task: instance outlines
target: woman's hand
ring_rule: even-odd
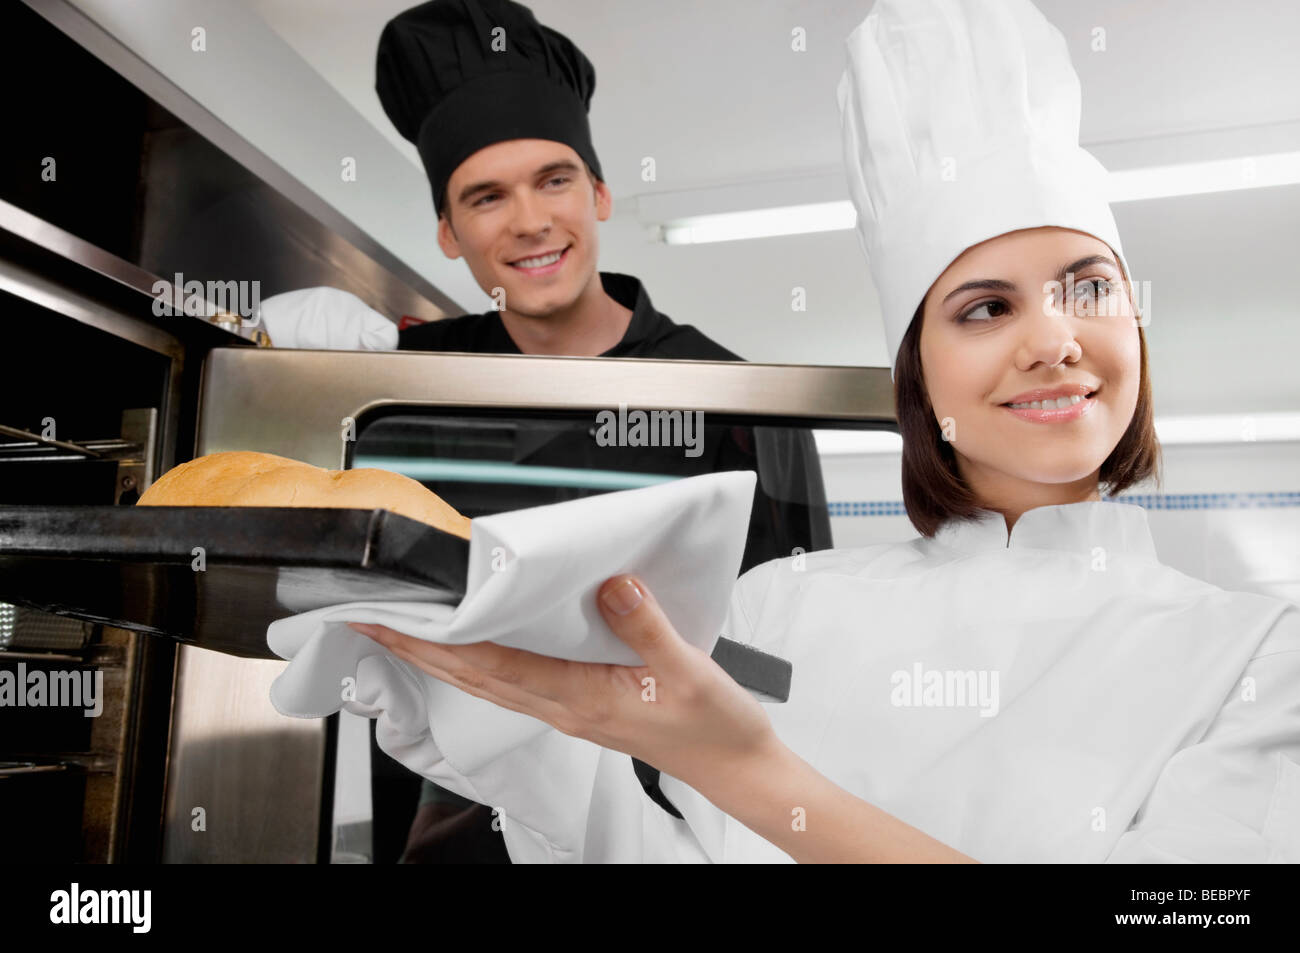
[[[608,579],[596,599],[607,625],[647,663],[637,667],[568,661],[486,642],[459,646],[435,644],[382,626],[348,623],[356,630],[370,636],[400,658],[457,688],[506,708],[538,718],[562,732],[633,756],[705,793],[726,782],[731,773],[772,756],[782,748],[762,706],[702,651],[683,641],[645,585],[629,575]]]
[[[608,579],[597,596],[600,610],[609,628],[647,663],[637,667],[572,662],[488,643],[455,646],[434,644],[379,626],[348,623],[409,663],[454,686],[506,708],[536,717],[565,733],[632,755],[689,785],[726,813],[800,862],[941,862],[973,860],[835,785],[779,741],[763,707],[704,653],[683,641],[645,586],[627,575]]]

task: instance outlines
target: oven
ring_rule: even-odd
[[[28,89],[34,65],[56,63],[37,94],[9,97],[9,137],[0,159],[0,474],[0,509],[98,510],[107,526],[115,509],[126,510],[157,476],[194,454],[202,372],[211,349],[254,349],[268,342],[261,330],[172,282],[258,281],[262,296],[322,283],[350,291],[385,312],[434,319],[445,313],[445,297],[71,4],[58,0],[6,5],[0,39],[0,79],[9,90]],[[72,612],[87,599],[86,578],[38,561],[22,565],[0,546],[0,722],[0,857],[13,861],[153,862],[171,855],[164,836],[176,697],[188,684],[176,640],[110,624],[141,613]],[[121,604],[154,607],[170,597],[151,577],[126,574],[116,587]],[[76,519],[36,544],[77,548]],[[84,562],[101,582],[120,568],[109,559]],[[300,843],[277,853],[272,829],[264,856],[300,858]],[[158,305],[181,298],[187,303],[182,313]]]
[[[168,329],[146,319],[153,299],[134,287],[149,278],[134,267],[9,204],[0,201],[0,307],[5,329],[4,374],[0,376],[0,505],[36,508],[128,507],[192,439],[202,358],[212,346],[246,347],[252,342],[206,322],[188,319]],[[92,619],[52,614],[23,602],[23,580],[10,578],[11,589],[0,595],[0,818],[6,859],[83,862],[153,860],[159,852],[176,646]],[[55,573],[41,580],[58,591],[74,587]],[[0,564],[9,557],[0,545]]]
[[[437,320],[448,312],[448,298],[64,2],[34,0],[7,12],[3,43],[61,69],[42,96],[16,100],[13,126],[27,130],[0,161],[0,316],[5,334],[0,379],[0,851],[12,862],[392,862],[408,825],[419,781],[374,747],[365,721],[346,714],[317,721],[285,718],[269,704],[269,685],[284,667],[264,646],[267,620],[296,610],[272,600],[294,556],[271,524],[260,524],[256,572],[215,563],[206,574],[189,573],[188,539],[166,537],[160,513],[134,520],[133,503],[161,473],[195,456],[226,450],[262,450],[327,468],[381,466],[418,478],[470,517],[720,469],[755,469],[769,535],[746,549],[746,562],[836,543],[818,486],[828,467],[820,435],[895,428],[889,369],[452,354],[294,351],[269,347],[264,333],[205,301],[174,315],[157,305],[179,293],[170,278],[258,280],[262,296],[322,284],[349,290],[386,314]],[[701,424],[646,467],[644,449],[600,442],[600,425],[636,413],[677,414],[673,425]],[[48,152],[63,157],[58,187],[27,174]],[[0,57],[0,75],[20,89],[23,57]],[[87,135],[97,143],[94,164],[77,166]],[[337,560],[371,558],[338,546]]]
[[[24,845],[36,857],[59,826],[71,859],[182,862],[394,862],[414,810],[420,780],[377,750],[364,720],[344,713],[321,720],[288,719],[270,706],[269,687],[286,663],[270,656],[264,639],[267,620],[295,610],[227,600],[218,614],[177,598],[177,584],[131,573],[88,543],[106,508],[127,508],[158,474],[192,456],[230,450],[270,452],[327,468],[383,467],[417,478],[469,517],[639,486],[715,469],[754,469],[758,474],[755,510],[786,508],[789,534],[746,553],[746,564],[834,544],[820,484],[819,439],[828,432],[893,429],[892,386],[885,368],[788,366],[720,362],[276,349],[189,317],[164,334],[140,316],[96,306],[66,285],[55,288],[18,269],[10,253],[0,288],[11,314],[25,313],[23,353],[35,354],[50,333],[66,344],[0,404],[8,416],[0,454],[0,597],[10,620],[0,662],[103,672],[105,713],[92,719],[69,709],[2,708],[1,777],[29,811],[42,804],[43,818],[39,844]],[[650,410],[700,420],[698,454],[690,437],[662,446],[648,473],[644,449],[629,457],[596,439],[600,424]],[[37,558],[5,529],[7,516],[38,511],[62,515],[58,539]],[[92,563],[121,583],[123,598],[108,609],[91,600],[89,579],[77,569]],[[284,563],[289,546],[271,536],[262,542],[265,563]],[[809,468],[790,470],[790,448],[812,454]],[[164,601],[170,614],[166,626],[151,618]],[[57,426],[44,436],[37,428],[49,417]],[[185,559],[190,539],[173,544]],[[216,616],[225,642],[212,637]],[[177,622],[175,606],[194,614]]]

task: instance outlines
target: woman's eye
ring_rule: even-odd
[[[1098,299],[1109,296],[1114,290],[1114,284],[1106,278],[1097,278],[1074,283],[1076,310],[1090,311]]]
[[[958,316],[957,323],[964,324],[971,320],[980,321],[986,321],[991,320],[1006,312],[1007,308],[1004,302],[995,300],[982,303]],[[980,317],[982,312],[984,316]]]

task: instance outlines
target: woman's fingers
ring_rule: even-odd
[[[555,678],[539,679],[537,673],[541,668],[528,659],[519,660],[518,666],[508,662],[509,652],[550,662],[562,662],[488,643],[479,643],[461,646],[444,646],[413,637],[384,626],[348,623],[356,630],[382,644],[398,657],[456,688],[504,707],[542,720],[562,730],[567,726],[566,709],[551,697],[536,690],[540,682],[553,683]]]
[[[702,652],[682,639],[646,585],[635,577],[619,576],[608,579],[598,592],[597,606],[613,633],[640,656],[642,666],[603,665],[562,660],[490,643],[453,646],[432,643],[379,626],[354,625],[402,660],[456,688],[504,708],[539,719],[566,734],[637,757],[690,784],[692,778],[707,778],[720,762],[733,762],[774,735],[763,707]]]
[[[690,713],[711,683],[710,659],[682,639],[646,585],[630,575],[609,579],[598,593],[597,604],[612,632],[640,656],[643,666],[604,665],[563,660],[486,642],[454,646],[432,643],[384,627],[352,624],[356,630],[369,635],[399,657],[456,688],[515,711],[535,717],[566,733],[623,751],[639,750],[648,731],[654,737],[650,722],[663,722],[665,718],[690,720]],[[671,711],[658,705],[647,708],[645,701],[672,701]]]
[[[607,580],[598,593],[597,601],[604,619],[616,636],[637,651],[646,666],[650,667],[660,680],[673,679],[688,683],[698,662],[691,654],[692,648],[680,636],[644,582],[631,575],[620,575]]]
[[[488,642],[454,645],[435,643],[413,637],[384,626],[373,626],[349,623],[351,627],[368,635],[366,628],[380,630],[381,640],[392,639],[413,654],[445,669],[449,667],[462,668],[467,678],[474,678],[470,669],[479,671],[502,683],[516,685],[527,685],[531,693],[554,699],[561,696],[565,682],[566,661]]]

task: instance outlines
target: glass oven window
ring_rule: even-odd
[[[770,425],[741,417],[729,418],[689,411],[517,411],[409,408],[372,416],[359,424],[358,439],[351,446],[351,468],[385,468],[417,479],[465,515],[474,518],[499,512],[549,504],[713,472],[747,470],[757,472],[758,480],[742,571],[772,559],[834,546],[817,443],[810,427]]]

